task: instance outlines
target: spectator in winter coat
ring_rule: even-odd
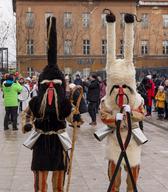
[[[32,79],[29,77],[28,76],[25,80],[25,84],[24,85],[27,89],[29,92],[29,97],[25,100],[22,102],[22,110],[25,110],[28,106],[29,102],[31,99],[31,94],[30,94],[32,90]]]
[[[147,95],[147,112],[146,116],[151,116],[152,110],[152,101],[155,96],[155,85],[152,79],[152,76],[150,75],[147,76],[148,80],[148,81],[146,85]]]
[[[163,86],[159,86],[158,91],[155,97],[156,101],[156,105],[158,113],[158,117],[159,119],[163,119],[164,118],[164,114],[165,102],[165,96],[164,87]]]
[[[74,79],[74,84],[77,85],[79,85],[83,87],[83,83],[81,78],[79,74],[77,74],[76,77],[75,81]]]
[[[144,100],[144,105],[147,106],[147,94],[146,85],[148,81],[148,78],[144,77],[144,78],[138,86],[137,84],[137,90],[140,95],[141,95]]]
[[[97,79],[97,77],[94,73],[93,75],[91,75],[90,79],[91,81],[89,87],[88,85],[88,90],[87,99],[89,103],[88,106],[88,111],[92,121],[90,124],[90,125],[94,125],[98,124],[96,122],[96,118],[97,106],[99,101],[100,95],[100,88],[99,83]]]
[[[17,125],[17,119],[18,101],[18,92],[19,94],[22,90],[22,87],[18,82],[14,83],[14,80],[12,75],[10,75],[6,78],[8,79],[3,83],[2,87],[4,98],[4,102],[6,114],[5,113],[4,124],[4,130],[8,130],[9,119],[10,115],[12,120],[13,126],[13,130],[18,130]]]

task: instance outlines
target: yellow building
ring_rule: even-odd
[[[67,73],[72,73],[76,71],[81,71],[86,75],[91,71],[101,71],[104,69],[106,60],[106,30],[105,15],[102,11],[106,8],[110,9],[117,16],[117,52],[119,57],[122,57],[123,51],[123,33],[124,29],[123,16],[125,12],[134,13],[143,22],[137,22],[136,25],[135,49],[134,53],[135,57],[135,61],[137,68],[157,67],[168,67],[168,0],[160,2],[155,0],[155,4],[151,1],[121,0],[89,0],[85,1],[81,0],[29,0],[16,0],[17,33],[17,62],[19,70],[26,74],[32,71],[38,71],[40,72],[47,62],[46,53],[46,18],[50,15],[56,16],[57,20],[58,46],[58,65]]]

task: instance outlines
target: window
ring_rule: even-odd
[[[64,54],[67,55],[71,55],[72,53],[72,41],[70,40],[65,40],[64,45]]]
[[[148,14],[142,14],[142,15],[141,19],[142,17],[141,27],[144,28],[148,28],[149,19]]]
[[[64,25],[67,29],[68,28],[72,27],[72,13],[70,12],[65,12],[64,15]]]
[[[102,14],[101,15],[102,27],[105,27],[107,22],[106,21],[106,14],[104,13]]]
[[[104,40],[103,38],[102,43],[102,55],[105,55],[107,52],[107,40]]]
[[[46,12],[45,15],[45,27],[47,24],[47,18],[54,15],[53,14],[52,12]]]
[[[148,41],[144,40],[142,41],[141,42],[141,55],[145,55],[148,54]]]
[[[34,71],[32,67],[28,67],[27,70],[27,71],[29,75],[27,76],[32,77],[34,75]]]
[[[83,13],[82,15],[82,19],[83,27],[87,28],[88,26],[89,28],[90,20],[90,13]]]
[[[90,53],[90,40],[83,40],[83,54],[85,55],[89,55]]]
[[[168,52],[168,40],[164,40],[166,41],[163,41],[163,54],[165,55],[166,54],[167,56]]]
[[[120,40],[120,54],[123,55],[124,53],[124,41],[122,40]]]
[[[163,15],[163,26],[164,28],[168,28],[168,15]]]
[[[34,26],[34,13],[30,11],[26,12],[26,27],[29,28],[33,28]]]
[[[124,18],[125,14],[123,13],[121,13],[121,17],[120,26],[122,28],[124,28],[125,24],[125,22]]]
[[[34,41],[32,39],[28,39],[27,42],[27,54],[29,55],[33,55],[34,53]]]

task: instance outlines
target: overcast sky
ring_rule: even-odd
[[[3,22],[10,23],[10,28],[13,28],[15,25],[15,16],[13,16],[12,0],[0,0],[0,24],[5,23]],[[9,64],[14,61],[16,61],[16,45],[15,38],[13,38],[14,32],[13,32],[14,30],[12,29],[5,44],[5,47],[7,47],[9,52]]]

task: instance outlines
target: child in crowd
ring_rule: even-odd
[[[158,113],[158,118],[162,120],[164,118],[164,114],[165,102],[165,96],[164,87],[163,86],[159,86],[158,91],[155,97],[156,101],[156,105]]]

